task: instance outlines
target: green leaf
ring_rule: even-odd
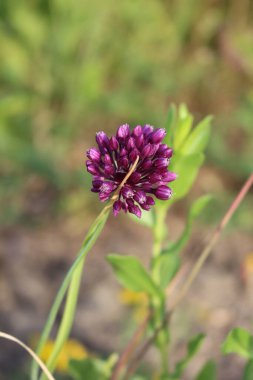
[[[245,367],[243,375],[243,379],[241,380],[253,380],[253,360],[249,360],[251,361],[248,361]]]
[[[133,256],[122,256],[113,254],[106,257],[112,266],[118,280],[122,286],[133,291],[143,291],[153,296],[161,298],[161,291],[156,285],[153,281],[148,273],[137,258]]]
[[[178,254],[175,254],[171,252],[162,251],[162,254],[156,258],[154,265],[154,272],[157,273],[156,277],[157,279],[158,277],[161,288],[165,289],[177,272],[180,266],[180,259]]]
[[[69,365],[69,370],[71,374],[74,378],[76,380],[85,380],[83,379],[92,380],[107,380],[108,378],[104,372],[104,366],[103,368],[104,362],[102,361],[103,360],[87,358],[89,359],[81,360],[70,360]]]
[[[207,145],[210,136],[212,116],[208,116],[200,122],[194,129],[188,138],[185,142],[180,150],[180,153],[186,155],[203,152]]]
[[[174,372],[173,377],[174,378],[176,379],[181,377],[185,369],[189,363],[192,358],[196,355],[200,348],[203,342],[205,337],[204,334],[199,334],[190,340],[187,346],[187,353],[185,357],[180,361],[176,364],[175,374]]]
[[[141,218],[139,218],[132,214],[128,213],[128,215],[131,219],[139,224],[149,228],[152,228],[154,224],[154,213],[153,209],[149,211],[142,210],[142,214]]]
[[[173,104],[171,104],[168,111],[167,115],[167,119],[165,124],[165,128],[167,133],[164,140],[164,143],[171,147],[172,146],[173,146],[175,132],[176,128],[177,118],[177,109],[175,105]]]
[[[216,364],[212,361],[208,361],[203,367],[200,371],[196,378],[196,380],[215,380],[217,376]]]
[[[193,121],[193,117],[189,112],[185,104],[181,104],[179,107],[179,113],[177,129],[175,134],[173,147],[177,153],[177,151],[179,151],[181,146],[184,142],[189,134],[191,130]]]
[[[173,196],[172,200],[174,201],[179,199],[185,196],[188,192],[197,176],[199,169],[202,164],[204,160],[204,156],[202,153],[198,153],[185,156],[175,153],[172,161],[170,165],[170,170],[178,174],[178,178],[171,185],[173,192]]]
[[[76,380],[85,380],[83,379],[92,380],[106,380],[111,377],[112,370],[116,363],[118,359],[118,355],[113,353],[108,358],[104,360],[99,358],[94,357],[80,360],[71,359],[68,364],[69,368],[69,371]]]
[[[253,336],[246,330],[242,328],[233,328],[235,329],[231,330],[227,337],[222,346],[222,352],[225,354],[235,353],[244,358],[251,359],[253,359]]]
[[[172,200],[173,201],[180,199],[186,195],[190,189],[197,176],[199,169],[203,163],[204,159],[204,150],[208,142],[210,134],[210,125],[212,117],[209,116],[202,120],[191,132],[193,121],[193,117],[184,104],[181,104],[178,109],[178,116],[176,107],[172,104],[169,110],[167,118],[166,127],[167,134],[165,139],[165,143],[174,148],[174,155],[170,165],[170,170],[177,173],[178,177],[176,181],[171,184],[174,196]],[[168,208],[171,201],[167,203],[164,201],[164,207]]]
[[[156,258],[154,265],[154,270],[156,278],[158,278],[160,286],[164,289],[174,277],[178,270],[180,265],[180,260],[179,255],[181,251],[187,242],[190,236],[194,219],[199,215],[210,201],[212,196],[208,195],[204,195],[196,200],[193,204],[189,211],[186,224],[184,229],[181,235],[177,241],[171,244],[164,250],[163,250],[161,255]]]
[[[198,216],[204,209],[213,197],[210,195],[204,195],[197,199],[193,204],[190,209],[188,213],[186,224],[184,229],[181,235],[178,240],[174,243],[170,244],[167,250],[168,253],[177,254],[179,254],[187,242],[190,236],[192,229],[194,219],[198,217]]]
[[[42,332],[36,351],[37,355],[40,355],[50,334],[54,324],[56,317],[65,295],[69,287],[75,281],[74,277],[77,271],[84,265],[86,257],[91,248],[92,248],[103,229],[104,226],[109,215],[109,210],[104,209],[95,220],[88,231],[83,241],[82,245],[74,262],[68,271],[56,296],[53,304],[48,315],[47,320]],[[31,379],[38,379],[38,365],[36,361],[33,361],[31,368]],[[53,351],[51,355],[55,352]]]
[[[200,197],[195,201],[194,202],[190,210],[189,215],[189,221],[193,221],[193,219],[197,217],[203,210],[211,200],[212,198],[213,197],[209,194],[207,194]]]

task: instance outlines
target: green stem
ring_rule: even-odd
[[[107,206],[105,206],[90,228],[83,242],[77,258],[69,270],[58,292],[44,328],[37,348],[36,353],[39,357],[43,349],[51,331],[61,304],[70,283],[68,295],[62,321],[60,327],[55,344],[54,349],[48,361],[50,368],[54,369],[60,352],[69,335],[73,321],[76,307],[78,294],[80,285],[81,275],[86,256],[94,244],[102,230],[107,219],[111,208],[120,190],[124,185],[135,169],[139,161],[139,157],[138,155],[130,170],[126,175],[120,185],[117,191],[111,199]],[[31,368],[31,380],[37,380],[38,378],[39,368],[37,363],[33,361]]]
[[[140,351],[133,360],[130,364],[125,375],[124,380],[128,380],[131,375],[135,372],[139,364],[151,346],[156,342],[159,332],[163,330],[167,325],[175,309],[183,299],[192,283],[202,267],[204,263],[212,251],[212,247],[213,248],[224,229],[248,192],[253,184],[253,172],[249,177],[232,203],[226,213],[217,227],[212,238],[204,249],[201,253],[189,276],[186,280],[185,286],[183,287],[178,296],[169,309],[165,312],[160,324],[156,329],[154,329],[153,333],[147,340],[143,345]],[[168,374],[166,377],[168,380],[173,378]]]
[[[64,311],[63,316],[59,330],[55,341],[53,350],[46,364],[46,365],[50,372],[53,372],[57,363],[57,360],[62,349],[70,333],[75,313],[77,302],[80,285],[84,263],[85,263],[85,256],[82,261],[81,261],[73,274],[70,285],[68,291],[67,298]],[[41,380],[46,380],[46,376],[42,373]]]
[[[167,208],[160,207],[156,211],[156,215],[155,224],[153,230],[154,241],[153,246],[152,271],[152,276],[154,281],[159,285],[160,277],[160,273],[156,269],[155,263],[157,258],[161,255],[162,251],[163,243],[166,235],[165,224],[165,220],[167,213]],[[159,350],[161,359],[162,370],[164,375],[167,375],[169,370],[168,355],[168,349],[169,341],[167,327],[167,323],[162,330],[158,333],[156,340],[156,344]],[[154,301],[154,299],[151,299],[151,304],[154,311],[153,322],[153,328],[156,329],[160,324],[166,310],[166,306],[165,299],[158,305]]]
[[[49,313],[46,323],[43,330],[35,353],[39,356],[41,353],[49,336],[56,318],[58,312],[73,275],[79,264],[83,261],[87,254],[94,244],[102,230],[107,219],[109,214],[110,204],[104,208],[100,214],[96,219],[90,228],[83,242],[80,250],[76,259],[72,265],[67,273],[61,286],[57,294],[54,302]],[[39,368],[36,362],[33,360],[31,368],[31,380],[37,380],[38,378]]]
[[[161,373],[165,376],[168,375],[169,371],[169,364],[168,359],[169,355],[168,342],[164,342],[161,346],[160,349],[161,361],[162,367],[161,367],[163,372]]]
[[[169,342],[168,325],[166,322],[158,333],[155,340],[155,343],[160,353],[161,366],[163,376],[168,375],[169,371]],[[166,305],[164,301],[160,306],[160,307],[155,310],[154,311],[154,317],[153,326],[154,332],[157,328],[157,327],[161,325],[161,322],[164,318],[164,314],[166,310]]]
[[[158,257],[161,253],[162,248],[162,244],[165,236],[165,227],[164,229],[165,220],[167,212],[167,208],[158,208],[156,212],[155,224],[154,226],[153,233],[154,237],[153,250],[153,258],[154,258]]]

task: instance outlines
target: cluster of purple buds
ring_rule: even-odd
[[[107,201],[119,187],[138,157],[138,162],[133,172],[118,192],[117,197],[113,205],[113,210],[115,217],[121,210],[135,214],[137,217],[141,217],[141,209],[146,210],[150,210],[151,206],[155,204],[153,196],[162,200],[167,200],[171,197],[172,193],[171,189],[166,185],[176,179],[176,174],[168,171],[168,166],[173,153],[172,149],[165,144],[161,143],[166,133],[165,129],[160,128],[156,129],[149,125],[141,126],[136,126],[131,132],[128,124],[124,124],[118,128],[116,135],[109,138],[103,131],[96,133],[96,140],[98,147],[93,147],[87,151],[87,155],[88,159],[86,163],[87,169],[93,176],[92,187],[91,191],[99,193],[99,197],[101,201]]]

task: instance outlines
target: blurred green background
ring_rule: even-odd
[[[253,3],[249,0],[149,0],[122,1],[52,0],[0,0],[0,151],[1,159],[0,176],[1,222],[5,225],[33,220],[45,214],[54,215],[60,212],[74,212],[87,204],[89,181],[84,169],[84,152],[89,145],[94,143],[94,132],[102,129],[112,133],[119,124],[127,122],[131,124],[149,123],[159,127],[163,126],[169,104],[185,102],[198,119],[208,114],[215,115],[212,139],[209,148],[207,165],[218,171],[219,177],[226,180],[225,190],[236,191],[252,169],[253,128]]]
[[[101,207],[96,196],[90,193],[90,176],[85,172],[85,150],[95,143],[95,132],[101,130],[112,134],[120,124],[127,122],[132,125],[148,123],[158,127],[164,127],[168,105],[185,102],[197,121],[209,114],[214,115],[212,135],[208,150],[206,163],[189,198],[178,206],[170,221],[175,227],[179,222],[175,215],[183,220],[183,215],[191,200],[201,193],[213,192],[215,201],[204,217],[208,224],[204,230],[210,232],[209,223],[217,222],[253,168],[253,0],[104,0],[0,0],[0,225],[0,280],[1,328],[27,340],[33,331],[40,331],[45,321],[52,299],[79,245],[92,214]],[[100,320],[106,311],[114,308],[106,304],[115,297],[108,286],[108,274],[103,255],[111,251],[138,252],[139,244],[144,253],[148,251],[149,237],[128,223],[124,217],[117,220],[112,218],[85,275],[84,289],[81,293],[81,310],[75,336],[91,343],[111,329]],[[252,240],[239,233],[252,232],[252,195],[248,194],[231,224],[236,228],[224,244],[219,245],[213,272],[205,272],[206,295],[218,298],[218,312],[228,298],[225,289],[235,298],[230,302],[242,311],[246,304],[240,307],[241,293],[235,292],[232,286],[222,282],[228,271],[240,290],[240,261],[252,248]],[[105,309],[95,304],[91,319],[87,318],[87,302],[97,297],[94,291],[96,282],[108,291]],[[15,347],[8,350],[2,344],[1,369],[7,362],[12,372]],[[106,336],[104,342],[98,341],[96,349],[114,351],[116,344]],[[90,319],[93,323],[95,314],[98,318],[94,337],[89,338]],[[116,314],[107,318],[114,326],[120,318]],[[214,327],[208,328],[211,337],[216,334]],[[248,320],[252,321],[252,313],[248,307]],[[20,374],[8,377],[21,380]],[[122,219],[126,224],[117,229]],[[237,320],[230,325],[241,325]],[[230,374],[223,378],[234,379]],[[213,316],[215,323],[220,318]],[[222,326],[227,329],[226,320]]]

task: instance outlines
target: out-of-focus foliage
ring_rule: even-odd
[[[187,352],[185,357],[177,363],[175,368],[175,372],[172,376],[172,379],[180,379],[185,369],[193,357],[197,354],[201,347],[205,338],[206,337],[202,334],[198,334],[189,341],[187,345]]]
[[[242,328],[235,328],[230,331],[230,332],[227,337],[222,346],[222,350],[224,354],[226,354],[235,353],[244,358],[249,359],[253,359],[253,336],[246,330]]]
[[[186,101],[191,111],[197,111],[198,118],[204,114],[215,114],[215,124],[209,151],[209,161],[220,165],[236,179],[242,179],[252,170],[253,130],[253,92],[252,88],[253,70],[253,7],[250,1],[182,0],[120,1],[106,0],[103,4],[98,0],[1,0],[0,7],[0,135],[1,174],[0,191],[2,218],[8,222],[29,211],[29,199],[36,199],[38,210],[45,208],[52,199],[66,197],[85,174],[80,175],[80,151],[85,150],[95,131],[102,129],[110,131],[122,122],[164,124],[164,115],[169,103]]]
[[[95,357],[82,360],[70,360],[69,365],[70,372],[74,380],[81,380],[85,378],[91,380],[95,380],[99,379],[104,380],[108,379],[111,375],[113,366],[114,366],[117,360],[117,354],[113,354],[106,359],[99,359]]]
[[[239,327],[240,328],[235,328],[231,330],[223,343],[222,348],[222,352],[225,354],[229,354],[234,353],[247,360],[243,373],[243,380],[253,380],[253,338],[252,334],[248,331],[244,329]]]
[[[215,363],[212,361],[208,361],[202,368],[197,376],[196,380],[216,380],[216,375],[217,371]]]
[[[141,263],[136,257],[132,256],[124,256],[113,254],[107,256],[108,261],[112,266],[115,274],[120,283],[127,289],[137,292],[144,292],[155,297],[160,298],[162,295],[160,290],[152,280],[152,279],[148,273],[144,268]]]
[[[171,120],[166,128],[169,141],[168,140],[168,145],[172,147],[174,151],[173,160],[169,168],[178,175],[177,181],[172,185],[173,193],[174,191],[173,201],[183,198],[188,193],[192,186],[204,161],[205,157],[204,153],[210,137],[211,121],[211,117],[207,117],[200,121],[200,122],[193,130],[193,117],[184,104],[181,104],[177,112],[175,107],[170,107],[169,116],[173,112],[174,115],[169,117]]]

